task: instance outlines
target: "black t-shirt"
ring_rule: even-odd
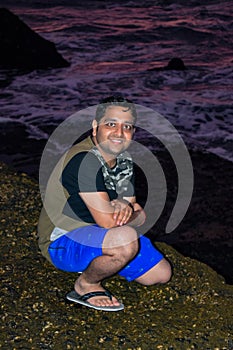
[[[102,165],[98,158],[92,152],[80,152],[71,159],[63,171],[61,178],[62,185],[63,185],[69,194],[69,197],[63,211],[64,214],[70,217],[84,221],[88,223],[96,223],[84,202],[79,195],[80,192],[107,192],[110,199],[110,201],[117,198],[128,197],[134,196],[134,182],[134,174],[130,180],[131,186],[119,196],[115,190],[106,188],[102,171]],[[116,173],[122,169],[115,168]]]

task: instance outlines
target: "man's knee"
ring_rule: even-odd
[[[123,257],[124,257],[127,262],[135,257],[138,252],[139,246],[137,238],[135,241],[135,239],[127,243],[119,248],[118,253]]]
[[[102,249],[104,254],[108,254],[113,255],[118,259],[123,260],[127,262],[133,258],[137,254],[139,247],[137,233],[135,229],[128,226],[119,227],[115,228],[109,230],[106,235],[104,240]]]
[[[135,229],[129,226],[125,225],[126,226],[119,227],[115,227],[111,229],[107,232],[103,242],[103,247],[108,249],[109,248],[117,248],[121,247],[123,248],[128,246],[132,246],[132,247],[138,244],[138,240],[137,233]]]

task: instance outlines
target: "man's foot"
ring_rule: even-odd
[[[105,290],[100,283],[96,284],[89,284],[84,280],[83,276],[80,276],[76,282],[74,287],[75,287],[76,296],[73,292],[73,299],[77,299],[76,300],[72,300],[80,303],[87,306],[99,309],[103,309],[110,308],[114,310],[117,308],[117,310],[120,310],[124,308],[122,304],[113,296],[112,296],[110,292]]]
[[[75,302],[88,307],[93,308],[97,310],[110,311],[119,311],[124,309],[124,305],[120,303],[118,304],[120,305],[113,305],[105,306],[92,304],[88,302],[89,299],[98,298],[101,296],[109,298],[111,301],[112,297],[112,296],[110,292],[106,291],[102,292],[98,291],[87,293],[81,296],[75,290],[70,292],[66,295],[67,299],[71,301]]]

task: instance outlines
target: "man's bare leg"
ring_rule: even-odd
[[[143,285],[152,285],[161,283],[166,283],[170,280],[172,273],[172,271],[170,263],[164,258],[161,261],[144,274],[137,278],[135,281]]]
[[[138,251],[138,241],[136,232],[133,228],[126,226],[121,227],[113,228],[108,231],[103,242],[103,255],[94,259],[83,273],[78,278],[75,283],[75,289],[78,294],[83,295],[90,292],[97,291],[105,291],[101,283],[103,280],[113,275],[123,268],[128,262],[134,258]],[[108,297],[102,296],[88,298],[88,302],[97,306],[117,306],[120,304],[114,296],[111,301]]]

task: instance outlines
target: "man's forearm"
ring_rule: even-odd
[[[126,224],[127,225],[134,227],[138,227],[144,224],[146,217],[145,213],[143,209],[138,209],[140,210],[135,210],[129,220]]]
[[[125,199],[118,200],[118,199],[111,201],[111,203],[114,207],[114,212],[113,217],[115,220],[116,226],[128,225],[132,227],[134,227],[141,226],[145,221],[146,217],[145,213],[143,209],[135,200],[135,198],[132,198],[131,201],[127,198],[123,198]]]

